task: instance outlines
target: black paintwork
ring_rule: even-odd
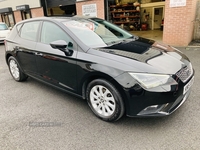
[[[160,88],[148,91],[142,88],[133,77],[132,78],[127,72],[153,73],[160,74],[169,74],[173,75],[183,67],[190,63],[187,57],[180,52],[166,45],[159,44],[154,41],[138,37],[134,37],[106,47],[100,47],[92,48],[87,46],[66,27],[61,22],[75,18],[39,18],[37,19],[32,19],[20,22],[13,29],[6,41],[6,61],[11,54],[16,58],[25,74],[58,88],[85,98],[85,89],[90,81],[97,78],[103,78],[113,83],[121,93],[125,104],[126,112],[127,116],[135,116],[142,110],[151,105],[170,103],[175,102],[178,98],[182,99],[183,87],[185,84],[180,81],[178,85],[174,87],[169,87],[171,91],[165,91]],[[41,24],[38,32],[37,39],[35,42],[20,38],[16,27],[28,21],[42,21],[50,21],[57,25],[70,36],[73,41],[73,48],[70,50],[74,52],[70,55],[67,55],[62,51],[53,48],[48,44],[40,43],[40,34],[42,29]]]

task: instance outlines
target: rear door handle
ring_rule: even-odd
[[[36,52],[35,55],[39,56],[43,56],[43,54],[42,53]]]

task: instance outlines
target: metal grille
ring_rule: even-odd
[[[184,83],[192,76],[193,72],[192,66],[191,63],[189,65],[183,68],[179,71],[176,73],[176,74],[180,80]]]

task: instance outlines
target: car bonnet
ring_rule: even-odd
[[[189,64],[190,63],[187,57],[179,51],[172,47],[165,44],[160,43],[142,38],[138,38],[137,40],[127,40],[121,43],[115,44],[107,47],[99,48],[95,49],[97,50],[107,54],[109,55],[105,55],[98,53],[94,54],[102,57],[106,57],[113,60],[133,67],[136,72],[160,73],[165,74],[174,74],[183,67]],[[128,71],[130,70],[125,70]]]

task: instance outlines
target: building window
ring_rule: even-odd
[[[27,11],[21,11],[22,20],[23,20],[27,19],[32,18],[31,13],[31,11],[29,10],[25,10]]]
[[[2,22],[5,22],[9,27],[13,27],[15,23],[15,21],[12,9],[11,7],[7,7],[9,8],[4,8],[0,9],[0,14]]]
[[[21,6],[16,6],[16,10],[20,10],[22,19],[23,20],[27,19],[32,18],[31,13],[29,6],[30,5],[19,5]]]
[[[12,13],[3,13],[5,14],[1,14],[1,17],[2,21],[6,23],[9,27],[13,27],[15,23],[14,18]]]

